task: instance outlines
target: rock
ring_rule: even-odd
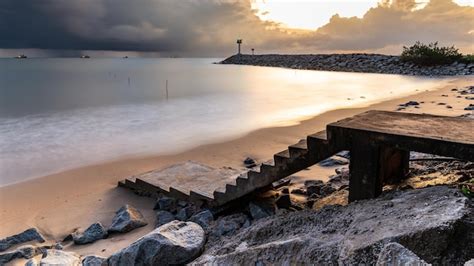
[[[240,228],[248,226],[250,222],[246,214],[240,213],[236,213],[238,214],[234,214],[226,216],[220,217],[217,221],[210,229],[211,235],[218,236],[227,236],[235,234]]]
[[[176,211],[176,199],[164,196],[160,198],[159,198],[156,203],[154,208],[152,209],[157,210],[161,210],[165,211],[172,212]]]
[[[306,183],[305,184],[308,197],[314,194],[319,195],[320,193],[321,188],[324,186],[324,182],[320,180],[308,180],[304,182]]]
[[[350,159],[350,152],[348,151],[342,151],[338,153],[335,155],[346,159]]]
[[[325,185],[320,188],[320,195],[324,197],[325,196],[327,196],[336,191],[337,190],[330,185],[328,184]]]
[[[395,265],[417,265],[421,266],[424,265],[431,265],[428,264],[411,251],[407,249],[403,246],[395,242],[385,245],[382,251],[379,255],[376,265],[378,266]]]
[[[247,168],[251,168],[256,166],[256,164],[255,160],[249,157],[248,157],[243,161],[244,163],[244,164]]]
[[[278,197],[278,198],[275,202],[278,208],[289,209],[292,205],[291,201],[290,196],[289,194],[283,194]]]
[[[303,188],[296,188],[292,190],[291,193],[293,194],[302,195],[306,195],[307,193],[305,189]]]
[[[401,107],[417,106],[421,104],[420,103],[416,101],[410,101],[403,104],[398,105]]]
[[[206,246],[205,253],[195,261],[193,265],[247,265],[260,261],[266,265],[279,264],[352,265],[375,265],[384,246],[391,242],[400,243],[428,263],[448,265],[461,265],[474,254],[474,246],[472,242],[474,238],[474,207],[469,199],[463,196],[457,189],[444,186],[435,186],[428,188],[404,191],[394,191],[386,192],[376,199],[356,201],[346,206],[327,206],[318,211],[308,210],[270,217],[256,222],[245,230],[241,230],[231,238],[210,239]],[[388,202],[394,202],[393,207],[385,207]],[[246,246],[239,246],[245,242]]]
[[[4,265],[4,264],[16,259],[20,258],[29,259],[41,253],[41,250],[33,246],[29,245],[24,245],[26,246],[22,246],[15,250],[11,252],[5,252],[7,253],[0,254],[0,265]]]
[[[142,214],[138,210],[133,207],[129,205],[125,205],[119,209],[116,213],[115,217],[114,217],[111,225],[108,230],[109,233],[117,232],[122,233],[128,232],[140,227],[146,226],[147,224]]]
[[[472,259],[470,260],[466,262],[465,262],[464,266],[474,266],[474,259]]]
[[[256,220],[270,216],[274,213],[274,211],[270,206],[266,206],[266,205],[267,204],[250,202],[249,205],[249,211],[251,215],[252,218]]]
[[[45,242],[45,240],[37,230],[36,228],[30,228],[19,234],[8,237],[0,240],[0,252],[6,250],[12,246],[18,244],[32,241],[36,241],[41,243]]]
[[[46,251],[46,252],[41,259],[32,259],[28,261],[25,265],[31,266],[42,265],[52,265],[77,266],[81,265],[81,261],[79,256],[75,253],[52,249],[50,249]]]
[[[100,222],[96,222],[90,226],[82,233],[81,233],[77,231],[72,234],[72,236],[74,243],[80,245],[85,244],[92,243],[96,241],[107,237],[108,234],[106,229],[105,228]]]
[[[204,210],[190,217],[189,221],[193,222],[198,224],[205,229],[207,229],[208,228],[210,224],[214,219],[212,212],[208,210]]]
[[[182,208],[183,208],[187,206],[188,206],[188,202],[187,202],[183,200],[178,200],[177,202],[177,206],[178,206]]]
[[[307,180],[304,182],[304,186],[307,187],[317,185],[322,185],[325,183],[321,180]]]
[[[176,219],[183,221],[187,221],[194,213],[195,212],[195,208],[192,206],[188,206],[183,208],[175,215]]]
[[[107,259],[110,266],[121,265],[161,265],[184,264],[189,262],[196,258],[202,251],[205,241],[205,234],[203,229],[198,224],[191,222],[173,221],[157,228],[148,234],[142,237],[127,247],[117,252]]]
[[[474,109],[474,104],[469,104],[469,106],[465,108],[464,109],[464,110],[473,111]]]
[[[107,258],[102,257],[93,255],[91,255],[84,257],[84,259],[82,261],[82,266],[107,266]]]
[[[337,157],[333,156],[318,163],[318,165],[319,165],[323,167],[330,167],[340,165],[345,165],[349,164],[349,160],[345,158],[341,157]]]
[[[161,210],[156,213],[156,227],[158,227],[162,225],[170,222],[174,220],[175,220],[175,218],[173,214],[168,211]]]

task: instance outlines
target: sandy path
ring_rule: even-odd
[[[451,89],[474,84],[474,76],[459,78],[446,86],[437,90],[379,103],[366,108],[346,109],[327,112],[293,126],[268,128],[255,131],[241,138],[220,143],[203,146],[175,155],[128,159],[75,169],[0,188],[0,239],[31,227],[36,227],[51,241],[60,240],[75,228],[80,227],[84,228],[96,221],[100,221],[108,225],[117,209],[125,203],[129,203],[141,210],[149,222],[148,226],[123,235],[115,236],[86,246],[67,246],[66,250],[73,250],[81,254],[94,254],[106,256],[127,245],[151,230],[154,223],[153,200],[137,196],[123,188],[116,188],[117,181],[129,176],[186,160],[196,160],[217,167],[227,166],[242,168],[242,160],[248,155],[260,161],[271,159],[273,154],[311,133],[322,130],[326,124],[370,109],[395,110],[398,104],[413,100],[426,102],[418,109],[409,106],[405,112],[427,113],[454,116],[470,112],[462,110],[474,101],[455,97],[459,94]],[[319,179],[325,179],[334,170],[315,167],[310,171],[305,171],[300,175],[302,180],[308,176]],[[438,105],[439,101],[446,103],[453,108],[449,109],[444,105]]]

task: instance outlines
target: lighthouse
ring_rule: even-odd
[[[236,54],[240,55],[241,53],[241,49],[242,39],[237,39],[238,51],[238,53]]]

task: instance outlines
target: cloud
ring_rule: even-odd
[[[161,55],[200,56],[225,56],[235,52],[235,39],[240,38],[244,39],[244,48],[248,50],[252,47],[258,52],[277,52],[298,53],[342,51],[379,51],[412,43],[417,40],[424,41],[439,41],[444,44],[454,44],[469,52],[473,52],[474,8],[459,6],[448,0],[432,0],[424,8],[416,9],[415,1],[405,0],[384,1],[377,7],[370,9],[362,18],[333,16],[329,23],[314,31],[301,31],[284,29],[278,23],[261,21],[248,1],[216,0],[186,0],[180,1],[158,0],[74,0],[70,1],[54,0],[33,1],[29,0],[1,0],[0,8],[0,49],[16,49],[48,50],[55,55],[69,55],[81,50],[150,52]]]
[[[411,44],[418,40],[424,42],[439,41],[443,44],[459,46],[468,52],[473,51],[474,7],[459,6],[449,0],[432,0],[423,8],[413,10],[416,2],[409,0],[403,1],[396,1],[390,4],[385,3],[371,9],[361,18],[344,18],[337,15],[333,16],[329,23],[318,29],[317,33],[322,35],[314,37],[320,40],[320,49],[337,49],[341,50],[356,49],[366,50],[377,49],[395,45]]]

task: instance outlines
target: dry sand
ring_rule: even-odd
[[[187,160],[196,160],[216,167],[229,166],[242,169],[242,160],[249,155],[261,162],[272,158],[273,154],[284,149],[307,135],[321,130],[329,123],[371,109],[396,111],[398,104],[413,100],[426,102],[418,108],[409,107],[404,112],[427,113],[442,115],[456,116],[470,112],[462,109],[474,102],[463,98],[455,98],[459,94],[450,90],[474,84],[474,76],[460,78],[439,89],[377,104],[364,108],[344,109],[327,112],[293,126],[268,128],[259,130],[237,139],[215,144],[207,145],[174,155],[127,159],[67,171],[23,182],[0,188],[0,239],[35,226],[50,241],[59,241],[76,228],[84,228],[96,221],[100,221],[106,225],[110,224],[115,211],[121,206],[127,203],[137,207],[149,221],[149,225],[126,234],[118,235],[83,246],[66,245],[66,250],[75,251],[82,255],[91,254],[107,256],[132,242],[153,229],[155,220],[152,208],[155,202],[151,199],[137,196],[125,189],[117,187],[117,182],[129,176]],[[314,167],[309,171],[304,171],[298,174],[294,182],[301,182],[304,178],[327,179],[328,175],[333,173],[333,168]],[[437,105],[441,102],[451,105],[453,109],[449,109],[444,105]]]

